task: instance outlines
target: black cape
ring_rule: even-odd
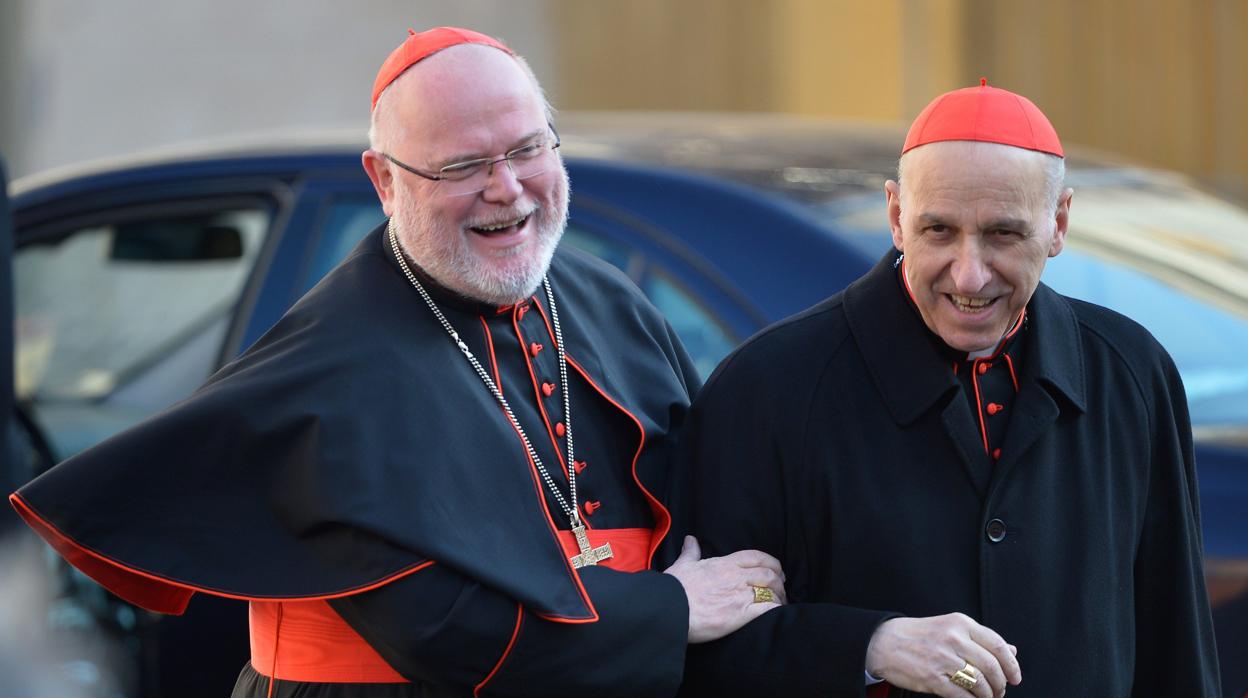
[[[598,616],[579,579],[562,552],[543,504],[543,486],[518,446],[500,453],[497,444],[518,442],[510,424],[384,248],[384,226],[368,235],[351,254],[256,343],[184,402],[48,471],[10,497],[20,514],[66,557],[106,587],[136,605],[164,613],[181,613],[196,591],[242,599],[315,599],[348,596],[383,585],[438,561],[493,587],[553,621],[592,622]],[[673,424],[682,418],[699,379],[670,327],[631,282],[615,269],[581,252],[560,249],[548,274],[562,315],[569,366],[637,420],[639,445],[633,474],[648,494],[664,498]],[[656,524],[665,532],[671,521],[662,514]]]

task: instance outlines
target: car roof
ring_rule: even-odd
[[[590,112],[572,112],[558,116],[558,128],[567,157],[631,162],[698,172],[775,193],[804,204],[818,203],[843,196],[882,191],[883,182],[894,173],[905,130],[899,124],[766,114]],[[108,158],[51,169],[14,180],[11,192],[16,198],[39,189],[107,173],[231,160],[305,161],[316,157],[353,160],[368,146],[362,130],[340,128],[294,132],[244,134],[167,146],[133,155]],[[1125,164],[1105,154],[1091,154],[1074,147],[1067,163],[1070,173],[1122,169]]]

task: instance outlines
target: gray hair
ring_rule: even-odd
[[[410,71],[418,63],[410,66],[394,80],[379,94],[375,107],[371,112],[368,136],[370,148],[383,152],[387,152],[390,145],[384,138],[389,135],[384,128],[384,122],[388,113],[386,97],[396,82]],[[553,124],[555,111],[531,67],[523,57],[517,54],[511,54],[539,96],[547,122]]]
[[[1065,188],[1065,159],[1055,155],[1033,151],[1045,157],[1045,190],[1046,216],[1051,217],[1055,214],[1058,203]],[[898,160],[896,181],[899,185],[903,182],[906,159],[905,153]]]

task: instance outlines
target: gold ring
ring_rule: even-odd
[[[762,586],[752,586],[754,596],[753,601],[755,603],[772,603],[776,601],[775,593],[768,587]]]
[[[969,692],[973,690],[978,681],[977,670],[967,662],[964,667],[950,676],[951,682]]]

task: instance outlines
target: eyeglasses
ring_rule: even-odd
[[[426,179],[439,182],[444,194],[448,196],[463,196],[481,192],[487,187],[495,165],[505,162],[518,181],[534,177],[553,169],[555,160],[550,154],[562,144],[554,125],[548,124],[550,133],[537,140],[509,151],[499,159],[483,158],[454,163],[440,168],[436,174],[426,173],[399,160],[387,153],[380,153],[383,157],[406,171]]]

